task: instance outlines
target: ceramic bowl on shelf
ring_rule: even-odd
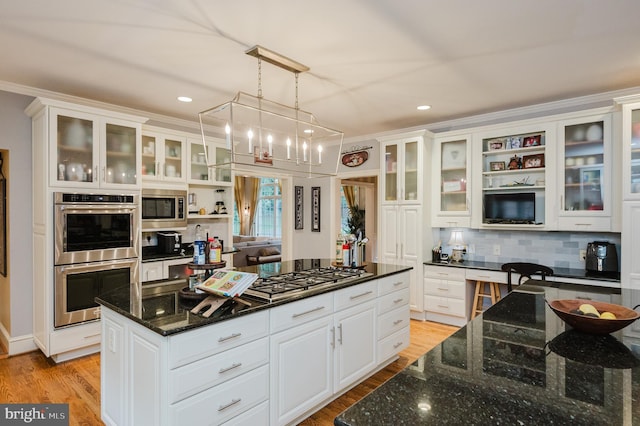
[[[589,334],[608,334],[619,330],[627,326],[637,320],[640,316],[636,311],[620,305],[589,300],[575,299],[559,299],[561,300],[546,301],[555,314],[574,329]],[[583,304],[590,304],[600,313],[609,312],[615,314],[615,319],[606,319],[589,316],[574,312]]]
[[[589,141],[597,141],[602,140],[603,136],[603,130],[601,125],[597,124],[592,124],[587,130],[586,135],[586,139]]]

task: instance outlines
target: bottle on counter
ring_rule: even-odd
[[[195,236],[193,245],[194,247],[194,256],[193,263],[198,265],[202,265],[206,263],[206,242],[200,225],[196,225]]]
[[[221,257],[222,247],[220,243],[217,238],[209,238],[209,242],[208,246],[209,250],[208,256],[209,260],[209,263],[217,263],[221,262]]]
[[[342,260],[343,264],[348,266],[351,264],[350,259],[350,246],[349,242],[345,239],[343,242],[342,249]]]
[[[343,240],[341,235],[339,233],[336,242],[336,265],[342,265],[343,263],[343,244],[344,240]]]

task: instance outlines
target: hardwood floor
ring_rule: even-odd
[[[102,425],[100,418],[100,356],[96,354],[57,364],[48,359],[40,352],[36,351],[16,356],[0,359],[0,403],[69,403],[70,425]],[[401,353],[399,359],[346,393],[301,423],[305,426],[326,425],[333,425],[333,419],[341,412],[396,374],[413,361],[457,330],[455,327],[429,322],[411,321],[411,342],[409,347]]]

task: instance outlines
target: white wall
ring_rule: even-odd
[[[332,182],[332,178],[326,177],[320,178],[293,178],[293,186],[303,186],[303,230],[293,230],[292,240],[293,258],[330,258],[334,257],[335,236],[333,232],[335,219],[334,215],[333,204],[334,195]],[[311,232],[311,195],[312,187],[320,187],[320,232]],[[289,225],[284,225],[293,227],[293,220]]]
[[[32,334],[33,290],[31,265],[32,239],[31,213],[33,208],[31,198],[32,177],[31,154],[31,120],[23,111],[34,98],[26,96],[0,91],[0,149],[8,150],[10,158],[10,170],[8,184],[8,221],[7,226],[10,230],[7,246],[8,254],[8,276],[4,283],[9,285],[9,300],[0,300],[0,309],[4,312],[0,317],[5,318],[8,309],[10,322],[2,321],[2,332],[9,334],[2,339],[16,340]]]

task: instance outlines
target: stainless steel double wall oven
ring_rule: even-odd
[[[56,328],[100,318],[100,309],[93,299],[102,293],[130,283],[132,296],[139,297],[139,263],[140,231],[138,201],[138,194],[117,194],[67,193],[55,192],[54,197],[55,245],[54,249],[55,279],[55,301],[54,324]]]

